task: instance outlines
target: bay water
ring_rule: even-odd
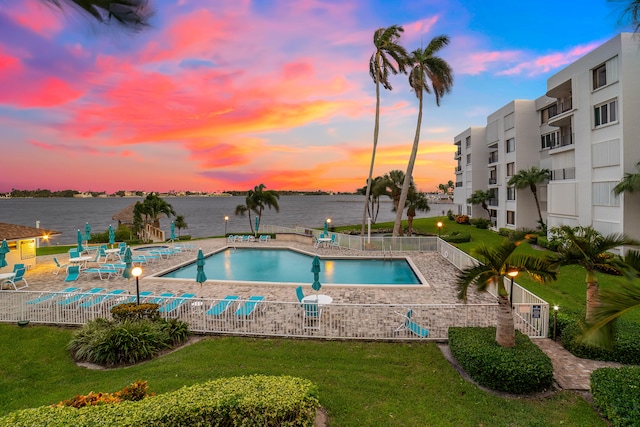
[[[62,235],[52,240],[51,244],[76,244],[77,230],[84,231],[85,223],[89,223],[94,234],[106,231],[111,223],[115,228],[118,222],[111,218],[126,207],[144,198],[128,198],[111,197],[107,198],[0,198],[0,222],[36,227],[38,221],[40,228],[61,232]],[[323,228],[325,219],[331,218],[331,224],[335,226],[356,225],[361,223],[364,200],[364,195],[286,195],[279,198],[279,212],[267,209],[263,212],[261,223],[289,227]],[[227,197],[163,197],[173,208],[177,215],[183,215],[189,228],[176,230],[176,234],[190,235],[194,238],[221,236],[226,233],[248,233],[250,229],[248,216],[235,216],[236,206],[245,204],[245,196],[229,196]],[[377,223],[395,221],[395,213],[391,211],[392,203],[390,199],[382,199]],[[453,204],[437,204],[433,203],[429,212],[418,212],[417,218],[441,215],[449,209],[455,210]],[[159,222],[168,237],[170,233],[170,220],[163,216]],[[224,216],[230,217],[225,225]]]

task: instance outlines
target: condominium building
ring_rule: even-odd
[[[506,184],[511,176],[518,171],[534,166],[551,170],[550,181],[538,188],[542,217],[549,228],[562,225],[591,225],[603,234],[624,233],[640,239],[640,194],[626,194],[616,197],[611,190],[628,173],[638,172],[634,167],[640,160],[640,36],[623,32],[549,78],[546,93],[534,101],[515,100],[488,116],[486,126],[470,128],[453,138],[458,149],[454,203],[459,205],[458,212],[481,218],[484,210],[465,202],[476,189],[489,190],[494,196],[489,205],[493,225],[497,228],[535,228],[538,224],[538,213],[530,189],[514,190]]]

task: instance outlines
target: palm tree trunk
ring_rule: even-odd
[[[365,236],[365,225],[367,218],[367,213],[369,206],[369,200],[371,192],[372,179],[376,153],[379,131],[380,102],[380,96],[379,81],[380,77],[379,66],[376,66],[376,71],[377,75],[376,82],[376,110],[374,128],[374,137],[372,155],[367,183],[367,187],[365,195],[365,206],[363,212],[361,231],[361,235]],[[378,62],[379,60],[379,52],[378,55]]]
[[[600,305],[599,284],[595,272],[588,271],[586,281],[587,286],[586,303],[586,319],[587,323],[591,323],[596,309]]]
[[[408,229],[407,236],[412,236],[412,226],[414,217],[412,216],[407,215],[408,221]]]
[[[510,303],[508,295],[502,295],[498,297],[497,325],[496,328],[496,342],[503,347],[515,347],[515,329],[513,317],[512,307]]]
[[[536,190],[535,187],[531,189],[531,190],[533,194],[537,209],[538,214],[539,216],[540,226],[543,227],[544,225],[543,219],[541,214],[541,210],[539,202],[537,195],[537,188]]]
[[[415,135],[412,150],[405,175],[401,193],[396,212],[396,217],[393,232],[393,237],[396,237],[401,234],[401,224],[408,193],[416,158],[419,145],[422,118],[423,102],[422,90],[421,88],[419,99],[419,111]]]

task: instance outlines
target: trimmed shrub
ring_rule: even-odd
[[[147,319],[154,320],[159,319],[159,305],[151,303],[143,303],[139,305],[135,302],[129,303],[119,304],[111,308],[111,313],[114,320],[119,321],[143,319]]]
[[[488,219],[482,218],[475,218],[470,220],[470,224],[475,226],[476,228],[481,229],[488,229],[491,223]]]
[[[453,232],[452,234],[446,235],[441,236],[442,239],[450,243],[461,243],[470,242],[471,238],[470,234],[465,233]]]
[[[640,389],[637,384],[640,384],[640,367],[623,367],[621,368],[602,368],[594,370],[591,375],[590,380],[591,390],[595,404],[607,418],[611,421],[614,426],[632,426],[636,425],[640,419]]]
[[[498,232],[499,235],[504,237],[508,237],[512,234],[512,230],[507,228],[500,228]]]
[[[506,348],[498,345],[495,339],[496,327],[479,328],[469,327],[465,328],[453,327],[449,329],[449,346],[453,355],[467,373],[478,383],[493,390],[511,393],[524,394],[542,391],[549,388],[553,382],[553,368],[552,363],[548,356],[524,334],[516,330],[516,343],[514,348]]]
[[[190,235],[181,235],[183,236],[178,236],[178,240],[180,241],[187,240],[191,240],[192,238],[192,236]]]
[[[453,221],[455,218],[453,213],[451,209],[450,208],[447,212],[447,216],[449,220]]]
[[[566,349],[577,357],[594,360],[610,361],[627,364],[640,365],[640,331],[637,327],[637,323],[631,322],[624,319],[618,319],[613,323],[614,342],[612,348],[606,348],[583,343],[581,337],[584,330],[584,321],[580,318],[563,319],[563,323],[560,336],[562,344]],[[558,318],[560,321],[560,312]]]
[[[207,425],[261,427],[279,426],[286,427],[313,425],[318,405],[318,397],[317,388],[309,380],[287,376],[280,377],[259,375],[252,376],[224,378],[183,388],[172,392],[150,397],[134,402],[128,401],[110,405],[87,406],[80,408],[47,406],[16,411],[0,418],[0,427],[8,426],[15,427],[42,425],[42,421],[46,419],[46,425],[52,427],[64,427],[72,425],[78,427],[89,427],[124,425],[129,426],[200,426]]]

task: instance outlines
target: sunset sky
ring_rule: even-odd
[[[370,162],[375,108],[375,86],[368,72],[374,30],[396,24],[406,28],[401,41],[409,52],[427,43],[435,36],[446,33],[452,41],[440,54],[454,69],[455,83],[438,108],[432,95],[426,95],[419,154],[413,176],[420,191],[434,191],[439,183],[454,180],[453,137],[468,127],[486,125],[486,116],[514,99],[535,99],[545,93],[547,77],[630,26],[620,19],[622,4],[605,0],[529,1],[497,0],[331,0],[274,1],[220,0],[150,0],[155,10],[151,28],[139,33],[128,33],[90,21],[68,7],[63,13],[39,0],[0,0],[0,191],[41,188],[115,192],[119,190],[174,191],[245,190],[263,182],[268,189],[353,191],[365,184]],[[382,91],[382,119],[375,174],[379,176],[393,169],[405,170],[415,131],[418,103],[404,76],[392,77],[393,91]]]

